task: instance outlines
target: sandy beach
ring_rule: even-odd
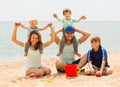
[[[54,66],[56,59],[54,58],[44,58],[42,59],[45,65],[46,66],[50,67],[52,71],[51,75],[42,77],[40,78],[34,79],[36,78],[31,78],[25,77],[25,71],[24,67],[25,63],[25,60],[23,60],[12,62],[0,62],[0,87],[120,87],[120,57],[120,52],[110,52],[109,54],[108,52],[109,60],[108,58],[109,64],[113,70],[113,74],[108,76],[97,77],[93,76],[86,76],[81,73],[76,77],[66,77],[65,73],[63,74],[57,73],[56,69],[55,68],[55,64]]]

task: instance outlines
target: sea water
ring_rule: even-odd
[[[100,36],[102,43],[102,45],[105,49],[106,47],[107,52],[120,51],[120,21],[81,21],[83,22],[76,23],[75,26],[78,29],[82,29],[87,31],[91,33],[91,36],[83,43],[79,45],[79,52],[82,54],[86,53],[91,47],[90,44],[90,37],[95,35]],[[11,40],[12,33],[14,26],[14,22],[10,22],[10,21],[8,22],[0,22],[0,61],[13,61],[20,60],[24,58],[24,48],[17,45]],[[43,53],[42,58],[50,58],[54,56],[55,56],[58,51],[58,46],[54,43],[51,44],[51,45],[45,48],[44,49],[44,55]],[[27,39],[27,30],[25,30],[20,27],[19,26],[17,33],[17,37],[19,41],[25,42]],[[62,24],[58,22],[42,21],[40,22],[39,23],[39,27],[42,27],[49,23],[52,23],[55,29],[55,31],[61,28],[62,28]],[[50,38],[50,30],[49,28],[43,31],[40,31],[40,32],[42,36],[43,43],[49,40]],[[81,36],[81,34],[75,33],[76,38],[79,39]],[[29,22],[20,22],[22,23],[26,26],[29,26]],[[59,34],[58,35],[61,39],[62,34]]]

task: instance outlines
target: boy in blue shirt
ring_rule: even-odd
[[[94,74],[98,75],[96,74],[102,75],[103,74],[107,75],[112,74],[113,71],[111,70],[109,65],[108,64],[107,58],[107,54],[106,50],[102,47],[101,46],[101,41],[99,37],[97,36],[95,36],[91,38],[91,45],[92,49],[89,50],[87,54],[87,57],[88,67],[89,68],[85,69],[85,73],[84,71],[85,75],[96,75]]]
[[[65,43],[64,29],[68,26],[70,26],[75,27],[73,26],[75,22],[76,23],[80,21],[80,20],[84,20],[87,18],[84,16],[80,17],[78,20],[72,19],[71,16],[72,13],[70,9],[64,9],[63,11],[63,15],[65,18],[61,20],[61,18],[60,20],[56,14],[53,14],[53,17],[57,19],[57,20],[63,24],[63,28],[57,31],[56,33],[63,32],[62,41],[61,39],[59,51],[57,54],[57,56],[60,56],[63,50]],[[75,35],[72,40],[75,54],[80,57],[80,54],[78,52],[78,45]]]

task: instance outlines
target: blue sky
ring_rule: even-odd
[[[72,11],[72,18],[78,19],[79,17],[83,15],[87,16],[87,21],[105,20],[110,21],[120,21],[120,0],[0,0],[0,21],[27,21],[32,18],[36,18],[41,21],[55,21],[55,20],[52,16],[53,13],[57,13],[60,18],[63,18],[62,11],[65,8],[70,8]]]

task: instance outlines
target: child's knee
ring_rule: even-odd
[[[87,68],[84,72],[85,75],[89,75],[90,74],[90,70],[88,69]]]
[[[109,75],[113,73],[114,72],[110,69],[108,70],[107,70],[106,74]]]

